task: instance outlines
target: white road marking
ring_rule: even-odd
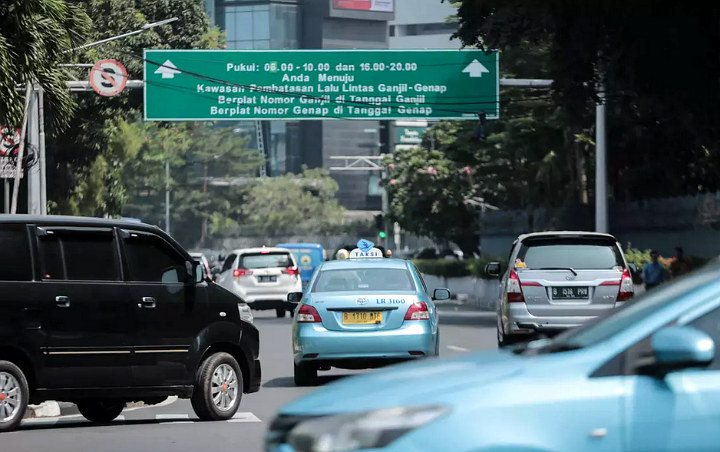
[[[234,415],[232,419],[231,419],[226,422],[235,423],[240,423],[259,422],[263,422],[251,412],[239,412]]]
[[[189,418],[189,414],[158,414],[155,417],[156,420],[161,421],[184,420],[190,419]]]
[[[471,350],[469,349],[457,346],[452,345],[448,345],[447,348],[454,351],[463,352],[468,352]]]

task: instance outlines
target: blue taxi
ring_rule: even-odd
[[[296,385],[311,385],[315,383],[318,370],[328,370],[332,367],[348,369],[372,368],[392,363],[439,355],[438,317],[433,300],[447,300],[450,296],[448,289],[437,289],[431,297],[420,274],[411,261],[383,258],[382,252],[366,241],[360,241],[358,249],[352,251],[348,259],[323,262],[315,273],[305,293],[290,293],[287,301],[300,302],[295,311],[292,333],[294,364],[294,377]]]
[[[507,349],[403,365],[337,381],[284,407],[271,425],[266,440],[267,449],[274,452],[342,452],[366,450],[402,452],[417,451],[492,452],[528,451],[537,452],[687,452],[720,451],[720,261],[668,285],[651,290],[592,324],[556,336]]]

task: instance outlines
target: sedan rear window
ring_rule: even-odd
[[[407,270],[399,269],[377,268],[366,268],[362,269],[353,269],[331,270],[321,271],[318,276],[312,290],[314,292],[373,291],[415,291],[415,287],[410,274]]]
[[[525,264],[524,268],[533,269],[571,268],[576,269],[610,269],[624,266],[621,252],[613,241],[583,238],[552,238],[554,239],[531,240],[523,242],[517,258]]]
[[[280,267],[285,268],[294,266],[294,264],[289,253],[285,252],[270,252],[266,253],[261,253],[245,254],[241,256],[238,264],[238,268],[252,269],[275,268]]]

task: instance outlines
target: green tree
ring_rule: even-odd
[[[521,0],[464,0],[459,7],[459,29],[456,35],[467,45],[503,49],[519,45],[522,41],[548,43],[548,77],[553,79],[554,98],[564,110],[566,157],[577,155],[576,167],[585,167],[584,159],[592,158],[586,137],[592,131],[593,105],[597,94],[596,83],[602,79],[609,106],[609,179],[612,196],[621,200],[690,194],[720,189],[720,111],[716,107],[720,99],[720,57],[720,8],[712,2],[678,2],[669,0],[618,2],[607,0],[584,2]],[[590,177],[573,180],[575,186],[592,185]]]
[[[105,180],[108,186],[112,177],[108,171],[97,173],[107,168],[101,163],[110,157],[102,155],[110,150],[110,141],[119,120],[132,120],[138,116],[143,104],[142,90],[127,89],[121,93],[110,98],[99,96],[93,92],[78,92],[74,96],[78,104],[77,114],[65,131],[48,143],[48,153],[53,159],[49,168],[49,194],[56,207],[52,210],[58,213],[92,215],[119,214],[122,207],[123,191],[121,186],[112,186],[119,190],[103,191],[101,196],[87,196],[97,191],[91,186]],[[126,68],[130,79],[143,79],[143,48],[224,48],[224,34],[211,27],[201,0],[89,0],[84,2],[84,7],[93,22],[93,32],[86,40],[94,41],[139,29],[145,24],[177,16],[177,21],[139,34],[73,53],[66,62],[93,63],[104,58],[118,59]],[[87,72],[83,69],[76,69],[73,74],[76,79],[87,79]],[[51,109],[50,114],[54,117],[58,113]]]
[[[174,124],[144,123],[138,120],[134,122],[120,121],[110,140],[110,152],[103,153],[96,161],[103,160],[106,154],[118,156],[117,172],[107,173],[116,182],[107,186],[121,186],[121,201],[120,212],[123,216],[136,217],[152,224],[165,225],[165,190],[168,183],[171,195],[171,233],[185,246],[197,246],[205,233],[206,240],[232,226],[236,226],[241,218],[242,201],[249,187],[242,181],[255,175],[260,165],[264,163],[261,155],[256,151],[247,149],[246,140],[236,135],[231,127],[216,127],[203,123],[180,123]],[[166,178],[165,161],[170,163],[170,180]],[[224,182],[218,185],[212,184],[208,180]]]
[[[267,235],[278,235],[312,233],[324,233],[338,227],[342,222],[344,209],[339,206],[335,196],[338,186],[325,170],[318,169],[305,170],[298,175],[290,174],[278,177],[261,179],[250,189],[243,207],[244,214],[251,226]]]
[[[55,127],[64,127],[72,116],[74,109],[74,103],[65,83],[71,78],[67,70],[59,66],[66,58],[64,52],[84,42],[90,28],[90,20],[80,6],[60,0],[4,0],[0,5],[0,99],[0,125],[12,126],[21,124],[24,110],[24,90],[18,90],[18,84],[37,82],[44,89],[46,101],[50,107],[58,113],[55,117]]]

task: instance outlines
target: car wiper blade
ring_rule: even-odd
[[[569,267],[543,267],[545,268],[530,269],[533,270],[567,270],[573,273],[574,277],[578,275],[576,271],[573,268]]]

